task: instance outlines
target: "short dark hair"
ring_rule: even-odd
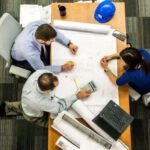
[[[35,34],[36,39],[41,39],[45,41],[49,41],[51,39],[56,37],[57,36],[57,32],[55,30],[51,25],[47,24],[43,24],[39,26],[36,31]]]
[[[148,74],[150,71],[150,64],[148,64],[148,63],[144,58],[139,50],[135,48],[131,47],[127,48],[126,48],[120,52],[120,57],[123,59],[127,66],[126,67],[127,70],[135,70],[138,65],[141,65],[141,69],[144,69],[142,70],[146,73],[144,74]]]
[[[52,90],[55,88],[54,82],[58,81],[58,78],[51,73],[44,73],[41,75],[40,76],[38,79],[38,84],[39,88],[43,91]]]

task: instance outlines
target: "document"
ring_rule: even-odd
[[[24,27],[30,23],[34,21],[40,20],[44,20],[48,23],[50,23],[51,17],[51,5],[46,6],[44,7],[40,5],[32,5],[22,4],[24,5],[20,5],[20,25],[21,23],[23,27]]]

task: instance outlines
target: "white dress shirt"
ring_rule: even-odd
[[[47,92],[47,93],[40,90],[40,89],[37,82],[40,75],[41,75],[44,73],[50,72],[46,70],[38,70],[29,77],[24,86],[22,92],[22,98],[21,102],[24,113],[29,116],[34,117],[42,117],[44,113],[44,112],[48,112],[53,114],[57,114],[62,111],[68,109],[77,99],[76,95],[73,95],[69,97],[64,99],[60,99],[57,101],[56,102],[53,98],[54,94],[54,91]]]

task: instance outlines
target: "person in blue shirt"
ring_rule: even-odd
[[[50,51],[49,53],[50,48],[50,44],[56,40],[68,48],[72,54],[76,54],[78,47],[75,45],[66,37],[60,32],[55,29],[49,24],[48,24],[44,21],[40,20],[31,23],[25,27],[21,33],[20,33],[16,39],[12,48],[11,56],[12,58],[12,64],[32,71],[33,73],[35,70],[42,69],[46,69],[54,73],[58,73],[62,71],[68,71],[72,69],[73,67],[74,66],[66,63],[64,65],[58,66],[49,66],[50,60],[49,61],[50,55]]]
[[[100,65],[104,68],[104,70],[108,76],[112,83],[116,84],[119,86],[126,84],[128,84],[132,87],[138,92],[143,95],[150,91],[150,55],[146,50],[142,49],[137,49],[132,47],[128,47],[123,50],[118,54],[117,53],[112,55],[103,57],[100,61]],[[120,57],[123,61],[125,65],[124,66],[125,72],[118,78],[116,77],[110,69],[108,65],[108,62],[113,59],[119,59]]]

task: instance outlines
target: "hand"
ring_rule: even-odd
[[[70,43],[68,47],[70,49],[71,53],[75,55],[77,53],[78,47],[79,46],[77,46],[72,43]]]
[[[61,69],[63,72],[70,71],[72,70],[74,66],[74,62],[72,61],[68,61],[63,65],[62,65]]]
[[[89,90],[80,90],[76,95],[78,99],[82,99],[82,100],[90,96],[92,92]]]
[[[105,58],[104,58],[100,60],[100,64],[104,69],[108,68],[108,63]]]

